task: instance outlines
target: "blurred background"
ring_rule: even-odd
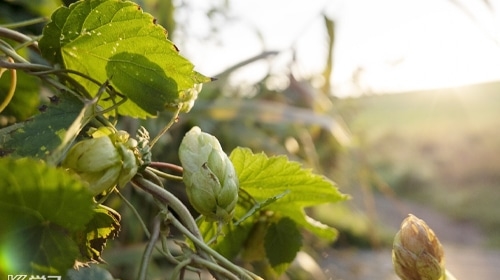
[[[460,279],[487,279],[500,273],[496,263],[500,263],[500,211],[496,206],[500,198],[500,133],[500,3],[496,1],[441,0],[437,1],[356,0],[351,1],[179,1],[175,11],[176,26],[170,36],[184,54],[194,62],[200,72],[220,78],[215,83],[206,86],[195,109],[200,115],[196,123],[218,135],[229,149],[234,145],[245,145],[271,154],[284,152],[337,182],[341,190],[354,198],[347,203],[323,206],[313,210],[317,218],[338,228],[341,234],[337,242],[325,248],[311,242],[315,257],[329,279],[394,279],[389,250],[394,233],[409,212],[427,221],[444,244],[449,268]],[[216,127],[212,122],[215,118],[220,120]],[[204,123],[204,116],[212,119]]]
[[[175,42],[181,53],[196,65],[196,70],[218,80],[205,85],[192,112],[182,117],[178,125],[159,143],[154,155],[164,161],[177,162],[176,147],[189,127],[196,125],[217,136],[228,152],[236,146],[248,146],[255,152],[263,151],[270,155],[285,154],[335,181],[342,192],[353,196],[349,202],[309,209],[312,215],[339,230],[339,239],[332,245],[303,233],[308,242],[303,250],[319,264],[318,273],[324,279],[397,279],[392,270],[390,251],[393,237],[403,219],[411,212],[426,221],[444,245],[448,268],[459,279],[491,279],[500,273],[500,143],[500,2],[493,0],[381,0],[377,1],[363,0],[266,0],[242,1],[220,0],[137,0],[143,10],[152,14],[169,32],[169,39]],[[1,2],[0,16],[4,22],[38,15],[48,15],[61,3],[55,0]],[[134,245],[144,241],[140,228],[126,225],[120,239]],[[153,136],[170,116],[165,114],[156,119],[143,122]],[[147,216],[152,207],[146,205],[139,210]],[[284,279],[301,279],[288,274]],[[146,203],[139,197],[134,203]],[[132,255],[135,246],[128,246]],[[140,125],[131,121],[130,127]]]

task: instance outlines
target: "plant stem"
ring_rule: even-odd
[[[36,18],[18,22],[2,24],[1,25],[2,28],[11,29],[20,28],[18,27],[23,27],[40,23],[43,23],[48,21],[48,18],[44,17],[38,17],[40,18]]]
[[[38,43],[28,36],[24,35],[24,34],[5,27],[0,27],[0,36],[3,37],[8,38],[21,43],[32,42],[32,44],[28,46],[39,54],[41,52],[40,51],[38,47]]]
[[[144,253],[142,257],[139,273],[137,280],[146,280],[147,274],[147,270],[152,254],[154,248],[157,240],[158,240],[160,229],[160,218],[157,216],[154,220],[153,228],[151,234],[152,235],[148,238],[150,239],[147,245]]]
[[[147,238],[151,238],[151,234],[148,229],[143,220],[139,214],[134,206],[116,189],[115,191],[130,209],[139,221],[145,233]],[[159,236],[161,237],[162,246],[155,246],[155,247],[166,259],[172,263],[176,264],[180,263],[179,262],[171,253],[169,249],[166,245],[166,241],[163,235]],[[186,267],[191,270],[195,271],[198,269],[191,267]]]
[[[155,184],[147,180],[140,176],[135,176],[131,183],[135,186],[144,190],[152,195],[153,197],[169,207],[178,215],[182,222],[178,224],[185,232],[189,232],[190,236],[194,239],[198,240],[200,242],[194,242],[196,247],[199,252],[200,256],[210,261],[213,261],[212,256],[208,255],[205,250],[201,250],[197,244],[203,243],[203,239],[201,234],[193,218],[186,207],[179,199],[169,192]],[[209,271],[216,279],[225,279],[221,277],[217,271]]]
[[[156,168],[162,168],[169,169],[173,171],[175,171],[179,173],[183,173],[183,167],[175,164],[164,162],[151,162],[150,166]]]
[[[186,259],[178,263],[172,272],[171,277],[171,279],[182,279],[181,276],[181,269],[182,269],[191,263],[193,261],[189,258],[186,258]]]
[[[181,181],[183,181],[183,177],[181,176],[172,175],[158,170],[153,168],[147,167],[147,170],[150,171],[159,177],[161,177],[168,180]]]
[[[150,143],[150,144],[151,150],[155,144],[164,133],[176,122],[180,112],[181,108],[180,104],[169,122],[158,134]]]
[[[4,100],[0,103],[0,113],[6,108],[12,99],[13,98],[17,83],[17,73],[15,69],[11,69],[11,77],[10,86],[8,91],[6,95]],[[9,57],[8,59],[9,61],[13,61],[12,58]],[[2,74],[2,72],[1,71],[0,74],[0,78]]]
[[[196,255],[192,255],[192,261],[203,266],[208,268],[210,270],[214,270],[219,272],[224,275],[230,279],[240,280],[239,279],[241,278],[239,278],[235,275],[225,268],[215,263],[210,262]]]
[[[136,209],[117,189],[115,191],[120,197],[123,201],[129,208],[131,210],[138,220],[145,233],[148,238],[151,238],[151,235],[147,227],[139,214]]]
[[[163,185],[160,178],[153,172],[152,168],[147,168],[140,174],[143,176],[147,179],[151,181],[152,180],[154,180],[152,181],[160,187],[163,188],[165,187]]]
[[[188,231],[183,228],[181,223],[177,219],[176,217],[169,213],[168,216],[169,219],[176,228],[177,228],[191,240],[201,249],[207,252],[211,255],[217,260],[225,267],[233,271],[237,272],[239,277],[243,277],[242,279],[254,280],[255,279],[263,279],[258,276],[236,265],[231,262],[214,250],[207,245],[204,241],[199,239],[192,235],[192,233]],[[239,279],[241,278],[236,278]]]
[[[21,56],[13,49],[11,45],[2,40],[0,40],[0,51],[1,51],[14,60],[13,62],[18,62],[24,65],[31,65],[28,60],[27,60]],[[2,61],[3,66],[1,67],[8,68],[18,68],[14,65],[18,65],[15,63],[8,63],[4,61]]]
[[[140,176],[135,176],[131,182],[137,187],[142,189],[151,194],[155,198],[172,208],[174,212],[178,214],[181,221],[196,238],[202,240],[202,237],[196,224],[188,209],[186,207],[179,199],[169,192],[155,184],[147,180]]]

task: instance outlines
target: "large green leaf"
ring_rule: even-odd
[[[331,228],[316,221],[305,214],[304,208],[310,206],[341,201],[347,199],[347,196],[339,192],[334,183],[322,176],[314,174],[310,170],[302,168],[299,163],[289,161],[286,156],[267,157],[264,153],[254,154],[248,149],[242,148],[236,148],[231,153],[230,158],[236,170],[240,184],[240,188],[247,192],[257,201],[266,201],[267,198],[279,196],[284,193],[289,192],[279,199],[268,205],[265,209],[269,209],[288,217],[295,221],[299,225],[313,232],[318,235],[326,238],[333,239],[336,235],[335,229]]]
[[[94,202],[91,194],[83,183],[63,170],[49,166],[40,161],[27,158],[15,160],[11,158],[0,158],[0,232],[0,274],[20,274],[24,273],[39,274],[64,274],[66,270],[72,266],[79,253],[78,245],[73,241],[72,233],[83,230],[94,214],[93,209]]]
[[[178,50],[173,43],[166,39],[166,30],[157,24],[151,14],[143,13],[138,5],[129,1],[107,0],[87,0],[72,4],[69,8],[63,7],[54,12],[49,23],[44,30],[40,45],[44,57],[69,69],[76,70],[102,82],[109,78],[116,89],[129,99],[117,110],[121,114],[143,118],[155,115],[167,106],[174,106],[184,101],[184,92],[192,88],[197,84],[210,81],[210,79],[194,71],[194,66],[186,59],[178,54]],[[92,93],[97,93],[98,86],[78,76],[73,77],[82,84]],[[113,100],[104,98],[98,103],[105,108],[113,106]]]

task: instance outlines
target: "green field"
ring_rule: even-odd
[[[356,165],[369,168],[387,183],[392,190],[401,197],[421,202],[446,213],[454,218],[474,222],[491,234],[491,245],[500,246],[500,211],[498,207],[500,200],[500,83],[486,83],[467,87],[397,94],[374,95],[342,100],[338,104],[345,110],[346,120],[353,134],[353,141],[348,154],[344,160],[351,166]],[[359,156],[353,159],[352,154],[363,154],[361,161]]]

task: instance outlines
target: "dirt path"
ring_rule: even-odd
[[[500,250],[488,250],[485,246],[486,237],[477,227],[471,224],[455,221],[444,215],[434,210],[412,202],[395,200],[382,196],[376,196],[376,211],[378,219],[381,223],[396,230],[407,214],[411,213],[424,220],[434,230],[444,247],[446,259],[446,267],[460,280],[476,279],[480,280],[499,279],[500,275]],[[391,252],[387,249],[377,251],[363,250],[333,250],[324,253],[325,257],[321,263],[327,275],[327,279],[338,280],[394,280],[398,279],[393,272],[391,260]]]

